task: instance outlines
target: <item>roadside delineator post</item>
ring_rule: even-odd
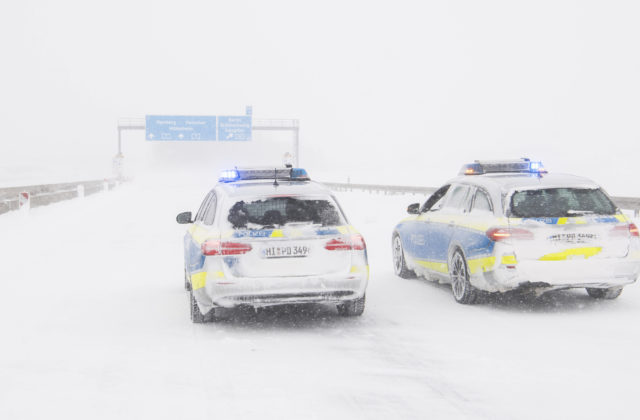
[[[84,185],[81,185],[81,184],[77,186],[77,198],[84,198],[84,194],[85,190]]]
[[[110,191],[109,190],[109,183],[106,179],[103,184],[103,190],[106,192]]]
[[[19,193],[18,201],[19,205],[19,210],[23,212],[28,212],[30,209],[30,193],[26,191],[24,191]]]

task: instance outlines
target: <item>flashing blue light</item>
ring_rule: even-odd
[[[292,167],[290,176],[292,180],[308,180],[310,179],[308,174],[305,169],[301,168],[293,168]]]
[[[530,171],[533,173],[547,173],[547,172],[542,163],[543,162],[530,162]]]
[[[241,178],[237,170],[233,169],[231,170],[223,170],[220,175],[219,180],[221,182],[232,182],[237,180]]]

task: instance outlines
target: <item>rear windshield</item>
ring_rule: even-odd
[[[616,210],[615,206],[602,190],[598,189],[556,188],[542,189],[518,191],[513,194],[511,200],[511,216],[524,218],[535,217],[566,217],[586,215],[590,214],[605,215],[615,214]]]
[[[259,229],[278,228],[283,226],[296,224],[305,225],[332,226],[345,224],[344,219],[336,202],[329,196],[309,196],[279,196],[275,197],[245,198],[235,201],[229,208],[226,219],[233,229]]]

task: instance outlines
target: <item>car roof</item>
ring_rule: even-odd
[[[331,195],[331,190],[322,184],[311,181],[300,181],[278,180],[275,187],[273,179],[266,179],[264,180],[255,180],[239,181],[228,183],[218,183],[215,189],[222,192],[229,197],[277,195]]]
[[[477,175],[459,176],[449,181],[451,183],[464,183],[479,186],[492,191],[498,190],[502,193],[507,193],[512,190],[546,188],[600,188],[597,184],[588,178],[567,174],[552,173],[537,175],[539,174],[517,173],[488,173],[490,174]]]

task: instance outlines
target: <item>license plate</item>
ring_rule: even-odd
[[[308,246],[303,246],[292,245],[288,246],[274,246],[265,248],[262,250],[262,254],[263,258],[295,258],[306,257],[310,254],[310,250]]]
[[[562,233],[553,235],[548,238],[551,242],[559,242],[575,244],[586,243],[593,242],[599,239],[597,234],[591,233]]]

